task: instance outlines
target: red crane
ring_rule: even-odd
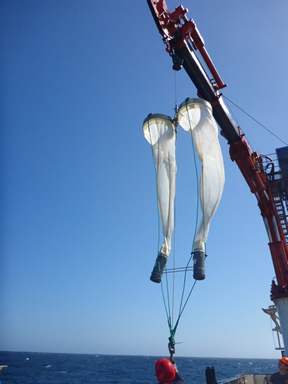
[[[256,151],[252,151],[240,127],[236,125],[227,108],[219,91],[226,86],[223,82],[205,48],[204,42],[193,19],[188,19],[186,15],[188,11],[181,5],[170,13],[164,0],[147,0],[150,9],[157,27],[166,46],[166,50],[173,59],[173,69],[179,70],[183,67],[197,89],[198,96],[210,102],[213,108],[213,115],[221,130],[221,135],[228,141],[231,160],[236,162],[251,191],[256,197],[269,239],[269,246],[277,281],[272,280],[271,293],[271,299],[277,307],[285,347],[288,352],[288,224],[287,220],[288,180],[288,146],[277,150],[278,161],[281,169],[277,173],[271,159],[259,155]],[[208,72],[204,69],[197,56],[198,51],[207,66]]]

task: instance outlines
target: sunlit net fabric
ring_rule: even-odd
[[[202,99],[190,99],[181,104],[179,110],[179,123],[193,138],[195,148],[202,165],[202,171],[199,184],[199,193],[202,215],[202,219],[198,228],[194,241],[193,249],[200,249],[205,251],[205,243],[207,240],[209,230],[210,222],[219,204],[223,190],[225,178],[224,171],[223,160],[220,145],[218,139],[218,129],[212,114],[212,107],[208,102]]]
[[[167,257],[168,257],[171,250],[171,238],[174,227],[174,204],[175,192],[176,170],[176,160],[175,137],[174,126],[166,115],[154,114],[156,115],[151,115],[144,121],[143,128],[144,135],[147,140],[152,146],[157,178],[157,190],[159,210],[160,214],[164,239],[160,252]]]

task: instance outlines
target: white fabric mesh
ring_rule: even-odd
[[[158,203],[161,220],[164,239],[160,252],[168,257],[171,250],[171,238],[174,227],[174,209],[175,187],[176,178],[175,137],[174,126],[170,121],[163,118],[153,118],[153,114],[150,120],[145,122],[143,128],[144,135],[148,142],[152,145],[153,153],[157,176],[157,185]]]
[[[202,215],[202,219],[198,228],[194,241],[194,249],[201,249],[205,252],[205,243],[207,240],[209,230],[210,222],[219,204],[223,190],[225,178],[222,154],[218,138],[218,129],[212,114],[212,109],[209,103],[200,99],[192,99],[200,102],[187,103],[180,108],[179,113],[179,124],[192,136],[197,154],[202,164],[202,171],[199,183],[199,193]]]

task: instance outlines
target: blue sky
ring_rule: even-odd
[[[149,278],[157,254],[158,232],[155,180],[151,150],[142,133],[142,122],[149,112],[173,115],[175,100],[175,78],[170,61],[145,0],[115,2],[36,0],[17,1],[3,0],[0,5],[1,67],[1,273],[0,350],[116,354],[167,355],[168,328],[160,285],[150,282]],[[256,202],[235,164],[229,158],[227,142],[220,136],[226,175],[223,197],[212,221],[207,245],[206,280],[197,283],[180,321],[176,335],[176,356],[245,357],[277,358],[281,353],[275,351],[269,318],[260,308],[270,306],[270,287],[274,272],[268,246],[268,240]],[[288,38],[287,31],[288,5],[286,1],[203,1],[182,3],[198,26],[209,53],[224,82],[229,85],[222,93],[287,142],[287,97]],[[177,209],[175,251],[177,266],[183,266],[189,258],[193,238],[196,208],[192,150],[188,135],[179,127],[177,154]],[[284,144],[234,107],[233,111],[253,150],[269,155]],[[188,97],[196,97],[196,89],[182,70],[176,76],[178,104]],[[180,299],[183,275],[177,274],[175,293],[175,308]],[[166,3],[172,12],[181,2],[171,0]],[[190,274],[188,287],[194,282]]]

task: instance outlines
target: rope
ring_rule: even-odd
[[[231,103],[240,110],[254,121],[263,128],[279,140],[286,145],[288,145],[288,143],[283,140],[280,138],[266,127],[253,117],[237,105],[225,96],[223,95],[224,98]]]
[[[175,73],[174,77],[175,89],[175,106],[177,106],[177,75],[176,77],[177,72],[176,69],[174,72]]]
[[[198,173],[196,158],[196,153],[194,144],[192,136],[192,128],[187,106],[187,99],[186,102],[186,109],[188,116],[191,134],[191,140],[194,163],[196,174],[197,183],[196,184],[197,197],[196,212],[196,219],[194,232],[190,256],[184,271],[183,287],[182,291],[178,317],[176,321],[175,326],[173,326],[175,285],[175,259],[176,251],[175,247],[176,239],[176,203],[174,206],[174,241],[173,274],[172,303],[172,318],[171,315],[170,300],[169,291],[169,287],[166,266],[164,272],[166,280],[166,290],[167,302],[165,296],[163,282],[163,277],[161,280],[161,289],[163,300],[165,310],[170,334],[169,340],[172,346],[176,345],[175,344],[175,336],[179,323],[181,317],[193,291],[196,284],[197,280],[195,280],[191,288],[185,301],[184,302],[184,298],[186,287],[187,271],[192,269],[189,266],[192,258],[193,252],[193,246],[196,234],[198,224],[199,208],[199,196]],[[160,218],[159,205],[157,202],[158,222],[158,244],[157,253],[160,245]],[[152,154],[156,178],[156,186],[157,198],[158,196],[158,188],[157,169],[154,156],[153,149],[152,147]],[[178,113],[176,94],[176,74],[175,77],[175,112]],[[148,128],[149,134],[151,134],[150,130],[149,119],[148,120]],[[158,262],[159,274],[160,272],[160,263]],[[175,195],[175,202],[176,200],[176,193]]]
[[[158,254],[160,246],[160,216],[158,200],[158,182],[157,173],[158,165],[160,164],[156,164],[153,150],[153,146],[151,144],[151,150],[154,168],[156,181],[156,186],[157,206],[158,226],[158,235],[157,254]],[[169,291],[167,274],[165,272],[166,278],[167,299],[167,303],[166,303],[164,291],[162,283],[163,278],[162,280],[161,278],[161,288],[164,305],[167,318],[167,319],[171,318],[171,313],[169,295]],[[152,142],[150,126],[149,120],[150,120],[149,114],[148,117],[148,130],[150,138],[150,142]],[[158,260],[158,266],[159,276],[160,274],[160,264]],[[166,268],[165,266],[165,270],[166,272]]]
[[[174,208],[174,222],[173,247],[173,277],[172,296],[172,327],[174,323],[174,315],[175,295],[175,290],[176,276],[175,272],[176,262],[176,187],[175,185],[175,189]],[[175,158],[177,158],[176,151],[175,149]],[[167,277],[167,268],[166,270],[166,279]]]
[[[178,319],[179,320],[185,308],[193,290],[196,283],[196,280],[193,285],[183,306],[182,307],[186,285],[187,271],[192,258],[192,254],[194,241],[198,224],[199,206],[199,189],[198,182],[196,184],[197,199],[196,210],[196,219],[194,232],[192,244],[191,249],[191,255],[186,266],[184,276],[183,287],[180,306],[179,312]],[[198,181],[198,172],[196,160],[196,153],[192,135],[192,130],[191,123],[188,111],[187,102],[188,101],[186,98],[186,111],[188,116],[189,124],[191,135],[191,142],[193,155],[194,165],[196,173],[196,177],[197,181]]]
[[[189,265],[191,261],[192,257],[193,246],[196,234],[198,224],[199,208],[199,187],[197,182],[196,185],[197,196],[196,213],[196,219],[194,232],[191,253],[191,255],[185,268],[184,272],[184,277],[183,286],[180,305],[179,309],[179,313],[174,328],[173,326],[173,322],[169,316],[168,319],[168,325],[170,332],[170,337],[169,339],[171,344],[174,345],[175,343],[175,337],[176,331],[178,327],[180,319],[184,311],[196,284],[197,280],[195,280],[184,303],[184,296],[186,288],[186,284],[187,272],[189,269]],[[192,136],[192,129],[187,106],[187,99],[186,101],[186,109],[188,116],[189,123],[191,134],[191,141],[193,152],[194,164],[196,173],[196,177],[198,182],[198,172],[196,158],[195,148]],[[174,276],[175,274],[175,268],[174,270]],[[167,278],[167,273],[166,276]],[[173,288],[174,290],[174,285]]]
[[[172,314],[171,325],[173,328],[174,320],[174,314],[175,294],[175,289],[176,277],[175,273],[176,259],[176,185],[175,188],[174,209],[174,233],[173,240],[174,238],[173,245],[173,276],[172,297]],[[178,116],[177,95],[177,72],[178,71],[174,70],[174,84],[175,90],[174,88],[175,96],[175,106],[174,111],[176,116]],[[175,144],[175,158],[177,158],[177,147]],[[175,123],[176,138],[177,140],[177,123]]]

